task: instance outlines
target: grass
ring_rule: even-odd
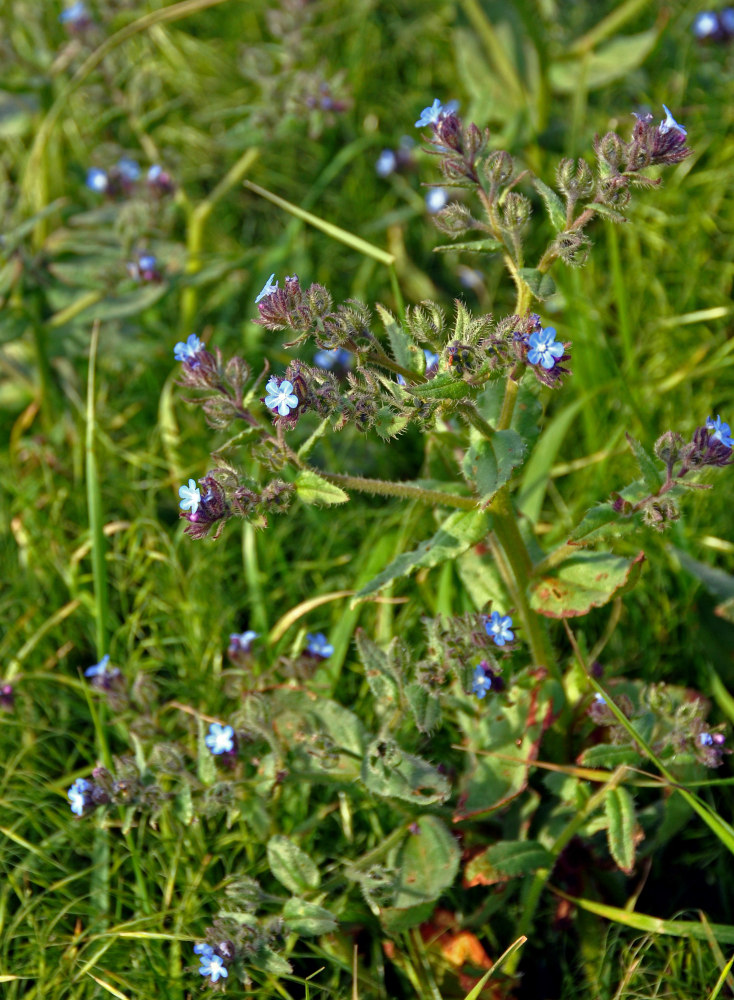
[[[542,475],[527,511],[550,544],[561,541],[584,510],[633,475],[623,432],[650,446],[669,426],[687,434],[711,412],[731,421],[734,383],[730,334],[734,215],[729,180],[733,144],[729,85],[734,48],[694,45],[687,5],[661,11],[643,0],[571,6],[548,0],[437,2],[419,14],[406,0],[269,7],[235,1],[97,5],[90,37],[65,36],[55,5],[3,0],[5,85],[0,162],[4,236],[0,286],[0,416],[5,474],[0,500],[1,662],[17,696],[0,729],[0,981],[9,1000],[114,996],[181,1000],[199,988],[191,951],[226,894],[236,909],[237,875],[269,879],[264,843],[274,834],[291,834],[328,869],[340,930],[312,938],[285,937],[294,972],[251,971],[253,997],[465,997],[472,988],[416,930],[397,938],[398,960],[384,954],[382,931],[338,863],[370,856],[393,828],[387,805],[284,783],[264,807],[252,772],[245,801],[192,818],[172,750],[196,773],[198,720],[224,719],[249,686],[224,660],[228,634],[252,627],[273,641],[256,665],[257,683],[279,683],[278,658],[296,656],[307,631],[326,631],[336,650],[320,683],[371,725],[376,713],[352,641],[358,625],[379,641],[419,641],[421,615],[461,614],[474,608],[463,577],[452,564],[419,573],[383,594],[396,602],[350,604],[350,597],[317,598],[354,591],[435,529],[431,511],[358,495],[337,512],[303,505],[262,531],[231,527],[218,543],[189,541],[178,524],[176,487],[208,469],[211,437],[174,384],[173,343],[194,329],[225,350],[280,370],[289,356],[280,339],[255,325],[253,299],[271,270],[325,283],[338,301],[353,296],[397,310],[428,296],[501,315],[513,306],[494,259],[431,252],[441,240],[426,219],[421,184],[433,179],[431,159],[417,153],[415,170],[383,180],[373,172],[381,148],[395,146],[433,96],[451,97],[550,183],[558,155],[590,155],[593,133],[627,128],[629,109],[666,102],[687,125],[696,155],[667,174],[661,190],[638,194],[627,227],[597,224],[589,267],[561,273],[545,314],[574,343],[574,376],[559,394],[543,396],[546,450],[530,458]],[[730,785],[697,788],[693,814],[678,798],[639,789],[640,863],[632,880],[610,868],[591,878],[604,838],[598,833],[566,885],[578,908],[564,911],[561,896],[541,892],[535,926],[515,958],[524,974],[516,997],[730,997],[732,948],[709,925],[731,925]],[[671,534],[645,540],[647,562],[639,588],[574,627],[582,654],[604,638],[604,674],[697,689],[714,698],[713,720],[732,721],[726,693],[734,682],[732,625],[712,613],[712,597],[680,564],[677,550],[733,573],[734,555],[726,481],[708,495],[692,494]],[[77,821],[70,813],[65,789],[99,761],[154,752],[169,760],[164,780],[176,803],[156,820],[123,809]],[[427,454],[413,431],[384,448],[350,430],[318,442],[315,461],[354,475],[441,479],[451,442],[437,442]],[[87,165],[111,166],[122,153],[169,167],[178,188],[170,199],[106,203],[83,188]],[[496,959],[511,943],[522,903],[504,906],[498,893],[455,886],[442,899]],[[81,673],[107,650],[126,675],[130,700],[111,707],[91,692]],[[166,270],[163,285],[139,288],[125,276],[125,261],[142,245],[153,250]],[[510,840],[531,823],[518,803],[465,835]],[[622,45],[603,77],[604,45],[653,31],[645,59],[624,65],[633,44]],[[326,79],[347,110],[322,114],[302,101]],[[486,268],[486,285],[475,292],[460,285],[461,266]],[[444,736],[419,751],[455,761]],[[554,634],[570,670],[576,657],[560,626]],[[548,755],[572,742],[570,732],[549,734]],[[534,771],[527,801],[540,802],[547,787]],[[644,924],[651,917],[691,922],[675,929]]]

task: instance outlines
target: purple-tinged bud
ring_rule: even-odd
[[[3,683],[0,687],[0,710],[11,712],[14,710],[15,704],[15,698],[13,685],[9,683]]]
[[[149,189],[155,194],[161,196],[172,194],[175,189],[175,185],[170,175],[159,164],[154,164],[149,168],[146,178],[146,182]]]

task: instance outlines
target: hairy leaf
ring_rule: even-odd
[[[286,836],[282,835],[275,835],[268,840],[267,849],[268,862],[272,873],[277,880],[293,893],[298,894],[318,887],[320,880],[318,868],[311,858]]]
[[[483,438],[473,444],[466,453],[463,463],[464,476],[470,484],[474,483],[481,498],[482,505],[486,506],[499,489],[509,480],[513,471],[523,460],[526,450],[523,440],[516,431],[509,429],[496,432],[491,439]]]
[[[283,906],[282,916],[291,931],[304,936],[314,936],[329,933],[337,928],[337,922],[328,910],[312,902],[296,897],[291,897]]]
[[[564,230],[566,226],[566,211],[563,202],[557,193],[537,177],[533,177],[532,183],[542,198],[552,225],[557,232]]]
[[[660,488],[662,481],[661,471],[659,465],[655,460],[645,449],[640,442],[627,433],[626,438],[633,452],[641,472],[644,483],[650,493],[655,493]]]
[[[621,870],[628,874],[633,870],[635,858],[635,812],[633,799],[628,791],[622,787],[610,788],[605,798],[605,811],[608,822],[607,835],[610,853]]]
[[[397,861],[398,877],[391,906],[382,909],[380,916],[387,929],[393,932],[407,929],[424,921],[442,893],[452,885],[458,870],[460,851],[455,839],[440,818],[428,815],[418,819],[400,850]],[[426,904],[430,907],[426,914]]]
[[[449,795],[451,790],[450,783],[444,775],[422,758],[405,752],[395,744],[378,737],[368,747],[362,766],[361,778],[366,787],[375,794],[385,797],[392,797],[426,805],[444,802]]]
[[[601,553],[582,551],[568,559],[551,572],[532,582],[529,588],[531,608],[546,617],[561,618],[584,616],[591,608],[601,607],[636,583],[640,574],[645,552],[640,552],[633,560],[607,553]]]
[[[554,294],[556,290],[555,284],[552,278],[548,275],[534,268],[519,268],[518,273],[536,298],[543,300]]]
[[[300,499],[309,504],[317,504],[330,505],[343,503],[349,501],[349,495],[338,486],[329,482],[310,470],[300,470],[295,479],[296,492]]]
[[[539,841],[499,841],[475,855],[467,865],[464,872],[464,884],[468,887],[479,885],[491,885],[505,882],[512,878],[528,875],[542,868],[551,869],[556,859]]]

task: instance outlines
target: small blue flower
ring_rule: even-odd
[[[193,950],[195,954],[200,955],[210,956],[214,954],[214,950],[209,944],[205,943],[198,943],[194,946]]]
[[[494,641],[497,646],[504,646],[506,642],[511,642],[514,638],[514,634],[511,630],[512,622],[512,618],[508,616],[501,616],[499,612],[493,611],[488,621],[485,622],[485,628],[487,633]]]
[[[607,703],[605,697],[601,693],[597,692],[594,696],[594,702],[599,705],[606,705]]]
[[[199,506],[202,502],[200,491],[196,484],[195,480],[192,478],[188,480],[188,485],[185,484],[179,487],[180,508],[185,511],[190,510],[192,514],[197,512]]]
[[[219,978],[228,978],[228,971],[221,957],[210,949],[210,953],[200,953],[200,963],[199,974],[203,976],[209,976],[212,983],[216,983]]]
[[[405,377],[401,374],[397,374],[396,379],[399,385],[404,386],[406,385],[406,381]]]
[[[487,693],[491,688],[492,684],[492,679],[485,670],[484,661],[483,661],[475,667],[473,675],[472,688],[472,693],[480,698],[484,698]]]
[[[308,632],[307,637],[308,641],[306,651],[310,655],[319,657],[325,659],[331,656],[334,651],[334,647],[327,641],[326,636],[322,633],[312,634]]]
[[[138,264],[140,270],[146,272],[155,271],[157,263],[155,255],[150,254],[145,254],[139,257]]]
[[[710,733],[706,732],[699,733],[699,742],[701,746],[712,746],[714,743],[714,738]]]
[[[86,186],[91,190],[97,193],[103,193],[108,189],[109,180],[106,171],[100,168],[93,167],[88,169],[86,176]]]
[[[715,421],[710,417],[707,418],[706,429],[712,432],[712,439],[719,441],[726,447],[731,449],[734,445],[731,434],[730,424],[723,422],[718,414]]]
[[[350,352],[343,348],[335,348],[333,349],[322,349],[316,352],[313,359],[316,366],[325,370],[331,370],[337,367],[345,368],[349,367],[352,356]]]
[[[378,176],[384,178],[393,173],[397,166],[397,157],[394,151],[390,149],[383,149],[375,164],[375,170]]]
[[[429,191],[425,197],[425,201],[429,214],[435,214],[442,210],[446,205],[449,197],[447,192],[444,188],[436,187]]]
[[[692,30],[695,37],[702,40],[716,36],[719,25],[716,15],[714,13],[706,11],[698,14],[694,20]]]
[[[195,359],[197,354],[204,346],[196,334],[191,333],[185,342],[178,342],[174,347],[174,359],[183,362],[190,362]]]
[[[134,183],[140,176],[140,167],[136,160],[126,157],[122,157],[117,164],[117,170],[122,179],[129,183]]]
[[[59,15],[59,22],[63,24],[69,24],[73,25],[81,22],[85,22],[90,18],[86,6],[83,2],[75,2],[69,7],[63,10]]]
[[[252,642],[259,637],[258,633],[252,630],[248,630],[240,634],[230,634],[230,645],[229,650],[231,653],[244,652],[249,652]]]
[[[298,404],[298,398],[293,391],[293,384],[285,378],[279,385],[275,378],[271,378],[266,385],[266,395],[264,401],[266,406],[271,409],[276,409],[281,416],[288,416],[291,410],[297,409]]]
[[[82,778],[77,778],[67,792],[68,800],[69,798],[72,813],[78,816],[82,815],[86,806],[90,804],[90,794],[93,787],[92,783],[87,780]]]
[[[663,105],[663,108],[666,114],[666,119],[659,125],[659,133],[664,134],[673,129],[677,130],[682,136],[686,136],[687,132],[686,128],[676,122],[667,106]]]
[[[226,753],[230,753],[234,751],[234,731],[232,726],[228,725],[223,726],[218,723],[212,723],[209,728],[209,732],[205,739],[205,743],[213,755],[220,755]]]
[[[423,109],[419,118],[415,123],[415,127],[422,127],[437,123],[445,112],[444,107],[438,99],[434,99],[432,105]]]
[[[425,359],[425,366],[426,370],[438,366],[440,359],[440,355],[424,348],[423,351]]]
[[[272,281],[276,277],[274,272],[268,279],[265,285],[255,299],[255,304],[259,303],[262,299],[267,297],[274,293],[278,288],[278,281]]]
[[[557,359],[563,355],[564,351],[563,344],[555,341],[556,332],[555,328],[546,328],[530,335],[529,340],[528,362],[534,365],[541,364],[544,369],[549,370],[553,367]]]
[[[107,670],[107,666],[111,657],[106,653],[98,663],[88,668],[83,672],[86,677],[96,677],[105,674]]]
[[[726,32],[734,34],[734,8],[728,7],[719,12],[719,17],[720,23]]]

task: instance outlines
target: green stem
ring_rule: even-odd
[[[93,326],[90,345],[86,408],[86,480],[88,509],[91,543],[92,569],[95,607],[96,654],[101,659],[107,651],[108,594],[102,507],[97,464],[95,450],[95,382],[96,362],[100,325],[98,321]]]
[[[490,439],[494,436],[494,431],[490,424],[481,416],[475,406],[470,403],[461,403],[457,408],[458,412],[462,414],[468,422],[486,438]]]
[[[437,504],[464,510],[477,510],[477,499],[469,497],[454,495],[435,490],[426,489],[406,483],[364,478],[341,474],[327,473],[323,471],[314,469],[313,471],[323,479],[346,488],[371,494],[397,497],[403,499],[417,500],[424,503]]]
[[[505,582],[521,619],[535,666],[546,668],[557,680],[561,681],[561,674],[553,655],[544,622],[531,608],[527,596],[527,584],[531,577],[533,569],[531,558],[517,526],[517,515],[512,506],[508,487],[504,486],[495,496],[491,506],[494,533],[505,557],[509,571],[505,575]],[[502,569],[502,560],[497,561]]]

